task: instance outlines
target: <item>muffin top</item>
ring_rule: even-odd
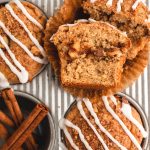
[[[116,150],[122,149],[127,150],[127,149],[132,150],[142,149],[140,144],[141,144],[143,138],[147,136],[147,132],[144,130],[140,116],[136,109],[130,105],[128,101],[125,97],[121,97],[116,95],[117,96],[112,96],[108,97],[106,96],[100,97],[96,97],[90,100],[89,99],[77,100],[77,104],[72,106],[70,110],[66,113],[66,118],[60,121],[60,128],[64,130],[65,136],[66,147],[70,150],[75,149],[80,149],[84,150],[88,149],[99,150],[105,149]]]
[[[87,20],[85,19],[80,19],[82,20],[78,20],[75,24],[68,24],[60,26],[57,32],[53,35],[52,40],[57,47],[59,51],[61,50],[65,52],[67,52],[67,48],[68,49],[68,53],[71,58],[73,59],[77,57],[77,55],[92,53],[93,53],[97,56],[101,57],[105,56],[109,56],[111,57],[116,56],[120,57],[124,52],[124,54],[127,52],[131,45],[131,43],[126,34],[120,31],[115,27],[107,23],[100,21],[96,21],[92,19]]]
[[[108,22],[111,24],[115,26],[120,30],[126,32],[128,36],[131,40],[132,42],[132,46],[130,50],[128,52],[128,56],[127,58],[131,60],[135,58],[138,55],[139,51],[143,50],[145,46],[149,41],[150,33],[150,13],[146,5],[143,1],[135,0],[123,0],[125,1],[117,0],[87,0],[83,2],[83,6],[84,12],[89,14],[92,19],[99,20]]]
[[[27,81],[31,81],[34,76],[40,71],[43,65],[47,63],[46,56],[44,49],[42,46],[43,30],[46,22],[46,18],[44,14],[37,7],[32,4],[28,2],[21,2],[18,0],[14,0],[4,6],[3,5],[0,9],[0,71],[6,78],[11,84],[20,83],[26,83]]]
[[[135,0],[123,0],[125,1],[117,0],[85,0],[87,1],[83,2],[83,6],[85,9],[92,6],[98,6],[98,8],[103,8],[104,13],[105,12],[109,12],[111,14],[113,12],[117,15],[120,20],[124,18],[127,18],[132,20],[137,24],[148,23],[149,21],[149,17],[150,13],[146,5],[143,1]]]

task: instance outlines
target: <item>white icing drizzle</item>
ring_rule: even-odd
[[[97,21],[91,18],[87,19],[91,22],[95,22]]]
[[[75,26],[79,23],[88,22],[88,20],[86,19],[81,19],[77,20],[77,22],[72,24],[66,24],[59,26],[62,27],[67,26],[71,27]]]
[[[17,8],[21,8],[20,9],[23,13],[30,21],[41,29],[43,29],[43,26],[35,19],[31,16],[23,5],[19,0],[11,0],[19,7]]]
[[[4,73],[3,75],[0,71],[0,88],[6,88],[10,87],[10,85],[7,79],[4,75]]]
[[[36,46],[40,51],[43,56],[46,57],[46,56],[45,52],[43,48],[39,43],[38,41],[32,34],[24,23],[15,13],[9,4],[6,4],[5,6],[6,8],[10,13],[20,24],[24,29],[28,35],[31,40]]]
[[[65,125],[66,118],[65,120],[64,118],[59,121],[59,125],[60,129],[61,129],[65,132],[64,133],[71,145],[75,150],[79,150],[78,146],[75,144],[72,138]]]
[[[141,146],[140,145],[136,139],[126,126],[123,122],[119,117],[113,110],[109,105],[109,103],[107,97],[108,96],[102,96],[102,99],[108,112],[112,115],[114,119],[116,119],[126,133],[134,144],[138,149],[138,150],[142,150]]]
[[[146,5],[144,1],[145,0],[136,0],[132,7],[133,10],[135,10],[141,1],[144,5]]]
[[[88,150],[92,150],[92,149],[89,144],[86,140],[83,134],[82,133],[81,129],[68,120],[66,119],[62,119],[60,122],[60,128],[65,131],[66,132],[64,132],[66,136],[67,136],[69,137],[66,137],[70,139],[68,139],[70,143],[71,140],[71,145],[75,146],[72,148],[76,147],[74,148],[78,150],[79,149],[75,144],[72,139],[72,138],[69,138],[72,136],[68,136],[71,134],[68,134],[69,133],[66,128],[65,126],[67,126],[76,130],[79,134],[79,136],[81,140],[87,149]],[[67,135],[66,134],[67,133]]]
[[[72,27],[77,25],[79,23],[76,23],[72,24],[65,24],[60,26],[59,28],[62,27],[69,26],[67,27]]]
[[[91,102],[87,99],[83,99],[84,102],[90,113],[93,117],[95,120],[95,122],[102,132],[106,134],[110,139],[111,140],[119,147],[122,149],[120,150],[128,150],[122,145],[114,138],[112,136],[102,125],[99,120],[97,115],[94,111],[94,109]]]
[[[82,101],[78,100],[77,105],[78,110],[79,110],[81,115],[86,121],[91,128],[94,132],[97,137],[102,144],[105,150],[109,150],[109,149],[100,135],[97,131],[95,127],[94,126],[87,117],[83,109],[82,105]]]
[[[33,55],[27,47],[21,42],[12,35],[6,27],[3,22],[0,21],[0,26],[9,37],[9,38],[20,46],[33,60],[39,63],[43,64],[47,64],[47,58],[44,58],[42,59]]]
[[[116,96],[110,96],[110,98],[113,102],[116,106],[117,105],[117,101],[115,97]]]
[[[113,2],[113,0],[108,0],[108,3],[107,1],[106,6],[111,7]]]
[[[93,3],[97,0],[90,0],[90,3]]]
[[[118,14],[121,10],[121,5],[123,2],[123,0],[118,0],[117,5],[117,12]]]
[[[133,10],[135,10],[141,1],[146,7],[145,1],[144,3],[144,0],[136,0],[132,7]],[[117,5],[117,12],[118,14],[121,10],[121,5],[123,2],[123,0],[118,0]],[[113,0],[108,0],[106,4],[107,7],[111,7],[113,3]]]
[[[53,41],[53,38],[55,34],[53,34],[50,39],[50,41]]]
[[[27,78],[21,78],[24,76],[26,77],[28,75],[26,74],[22,74],[26,72],[19,72],[16,68],[15,66],[14,68],[14,66],[7,58],[3,52],[3,51],[0,47],[0,56],[4,59],[5,63],[6,63],[14,74],[16,74],[19,79],[21,83],[26,83],[27,82]]]
[[[78,22],[76,23],[87,22],[89,21],[86,19],[80,19],[76,21]]]
[[[5,62],[9,67],[14,74],[18,77],[21,83],[26,83],[28,80],[28,73],[24,67],[19,63],[15,57],[15,55],[13,54],[8,46],[4,40],[2,36],[0,36],[0,42],[3,44],[12,60],[13,60],[14,64],[19,68],[21,72],[19,72],[15,66],[8,60],[4,53],[2,49],[0,49],[0,54],[2,58],[3,58]]]
[[[134,118],[132,114],[132,110],[130,105],[125,103],[122,103],[122,108],[121,109],[122,113],[126,116],[126,118],[132,122],[141,132],[144,138],[145,138],[149,135],[148,134],[140,123]]]

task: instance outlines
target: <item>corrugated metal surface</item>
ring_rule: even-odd
[[[14,86],[14,89],[24,91],[33,95],[45,102],[52,112],[56,126],[57,127],[58,127],[58,120],[62,117],[64,113],[67,109],[69,105],[73,102],[73,97],[65,92],[59,87],[58,88],[58,83],[51,69],[51,65],[48,65],[42,73],[38,76],[30,83],[28,83],[24,85],[20,85]],[[150,124],[150,63],[149,65],[145,70],[136,83],[132,85],[133,86],[123,91],[127,94],[136,99],[143,108],[148,117],[149,122]],[[32,2],[36,4],[41,8],[43,9],[45,13],[49,16],[53,15],[55,9],[57,9],[63,1],[61,0],[29,0]],[[59,149],[58,145],[59,137],[59,128],[57,128],[57,137],[56,145],[55,150]],[[147,1],[147,3],[150,7],[150,1],[148,0]]]

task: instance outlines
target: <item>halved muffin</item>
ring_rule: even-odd
[[[60,60],[61,68],[61,81],[64,86],[75,87],[81,87],[86,88],[95,89],[103,87],[110,87],[115,85],[120,82],[121,76],[123,69],[123,64],[125,63],[126,57],[127,52],[131,45],[129,38],[122,32],[118,30],[113,26],[107,23],[94,21],[81,20],[74,24],[60,26],[56,34],[51,38],[57,48]]]
[[[127,33],[128,37],[131,39],[133,47],[128,51],[128,56],[127,58],[131,60],[131,59],[135,58],[139,51],[144,49],[145,45],[150,39],[150,28],[149,17],[150,13],[144,2],[136,0],[126,0],[122,1],[114,0],[97,0],[91,1],[92,0],[87,0],[83,2],[83,6],[84,12],[90,14],[90,17],[98,21],[105,21],[115,26],[122,31]]]

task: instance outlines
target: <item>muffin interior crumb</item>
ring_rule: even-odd
[[[87,23],[79,23],[69,26],[65,25],[60,27],[57,33],[54,35],[53,40],[54,44],[57,46],[59,55],[61,62],[61,76],[62,82],[66,85],[73,83],[74,85],[78,85],[81,83],[84,85],[106,86],[112,86],[120,81],[121,74],[122,70],[122,67],[124,63],[126,58],[126,54],[130,45],[130,40],[121,32],[114,27],[107,24],[103,22]]]

